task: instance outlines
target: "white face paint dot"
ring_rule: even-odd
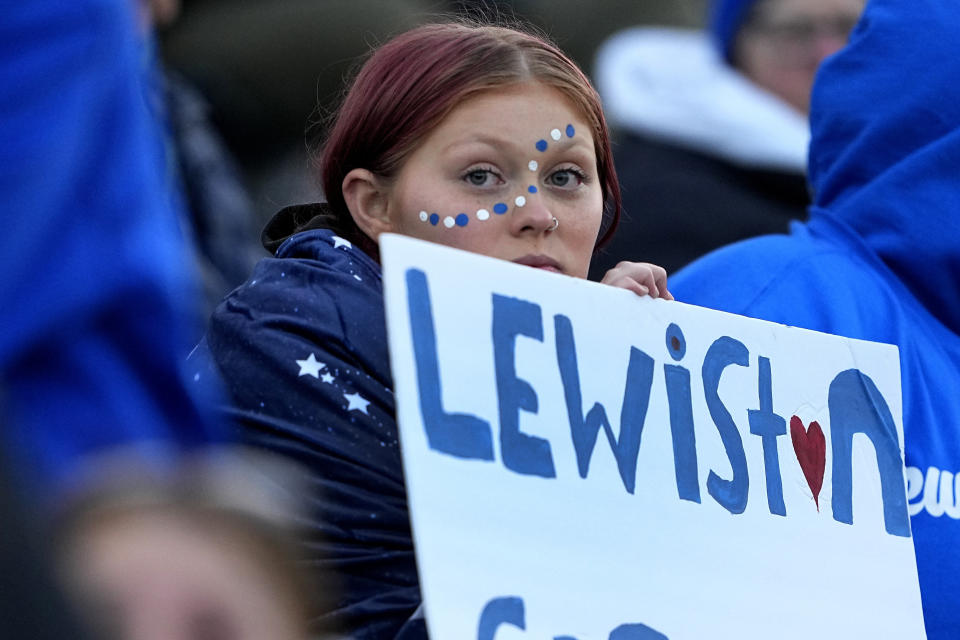
[[[426,222],[428,219],[428,213],[425,211],[420,211],[419,216],[420,220]]]
[[[455,219],[452,217],[448,216],[444,218],[443,222],[444,226],[448,228],[452,228],[455,224]]]
[[[526,204],[526,200],[524,196],[519,196],[515,199],[515,203],[517,207],[522,207]]]
[[[538,165],[537,161],[533,160],[532,160],[528,163],[528,167],[530,171],[535,171],[538,169]]]
[[[559,141],[562,135],[560,130],[558,129],[553,129],[550,133],[551,138],[555,141]]]
[[[490,216],[489,210],[483,209],[479,209],[476,213],[477,219],[482,221],[487,220]]]

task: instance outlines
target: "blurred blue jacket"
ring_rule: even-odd
[[[809,175],[815,194],[808,224],[794,223],[790,234],[751,239],[716,251],[691,265],[671,280],[671,290],[681,301],[849,337],[896,344],[900,349],[908,496],[927,631],[931,640],[960,637],[960,467],[960,178],[960,57],[955,53],[956,34],[960,32],[960,13],[954,0],[924,0],[913,3],[871,0],[847,47],[826,62],[816,80],[812,100]]]
[[[5,5],[0,30],[0,190],[5,230],[0,260],[0,423],[11,456],[40,490],[57,494],[78,484],[90,455],[124,446],[138,453],[146,465],[171,463],[182,448],[206,442],[215,435],[202,418],[182,376],[198,294],[166,162],[161,129],[146,101],[149,54],[134,22],[131,0],[33,0]]]

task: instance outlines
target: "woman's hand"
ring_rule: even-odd
[[[652,264],[623,261],[619,263],[612,269],[608,270],[601,282],[608,285],[630,290],[639,295],[648,295],[654,298],[673,300],[673,295],[667,290],[667,273],[662,267]]]

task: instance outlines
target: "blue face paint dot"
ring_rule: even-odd
[[[455,221],[457,226],[462,226],[460,227],[467,226],[469,219],[466,213],[461,213],[456,216]]]
[[[507,212],[508,206],[504,203],[496,203],[493,207],[493,211],[497,214],[503,214]]]
[[[532,185],[528,187],[528,192],[532,194],[535,193],[537,193],[537,187]]]
[[[438,214],[436,213],[431,213],[429,219],[430,223],[435,226],[438,224],[440,219]]]
[[[686,348],[685,339],[682,331],[677,324],[672,323],[667,327],[666,334],[666,344],[669,354],[675,361],[679,361],[684,357]]]
[[[567,136],[571,138],[574,137],[575,133],[575,129],[573,125],[572,124],[568,124],[565,131]]]
[[[548,144],[546,140],[542,139],[538,141],[537,141],[535,146],[537,150],[542,152],[547,150]]]

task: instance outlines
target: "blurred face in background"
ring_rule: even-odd
[[[306,619],[274,556],[264,554],[255,539],[228,523],[215,525],[168,509],[134,509],[89,519],[75,529],[66,550],[64,569],[68,592],[77,597],[78,611],[86,616],[98,638],[118,640],[307,640]]]
[[[148,30],[154,28],[163,28],[168,26],[175,21],[180,12],[181,6],[181,0],[137,0],[136,7],[139,15],[141,28]]]
[[[817,68],[824,59],[844,46],[864,7],[864,0],[759,0],[738,35],[734,51],[734,64],[749,78],[758,85],[775,94],[805,115],[809,111],[810,93]]]

